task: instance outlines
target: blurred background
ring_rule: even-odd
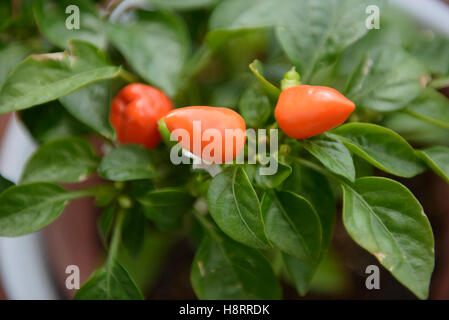
[[[19,238],[0,238],[0,299],[58,299],[71,298],[75,292],[65,289],[66,265],[78,265],[81,271],[81,282],[85,281],[94,269],[100,265],[103,258],[103,250],[97,231],[96,221],[99,213],[94,208],[92,201],[83,199],[73,202],[57,221],[40,232]],[[386,271],[381,267],[381,290],[370,290],[365,289],[365,267],[371,264],[378,265],[377,260],[354,243],[344,230],[338,213],[331,251],[321,265],[306,299],[416,299],[411,293],[403,287]],[[150,299],[194,299],[195,296],[190,285],[190,266],[194,252],[189,242],[185,239],[179,239],[175,236],[154,233],[146,237],[143,251],[147,253],[140,257],[138,270],[130,270],[137,282],[147,289],[146,296]],[[421,202],[429,217],[435,235],[436,249],[436,264],[431,286],[430,299],[449,299],[449,200],[449,186],[440,178],[431,171],[411,179],[398,180],[407,186]],[[34,142],[15,115],[1,115],[0,120],[0,173],[13,181],[17,181],[23,165],[36,146]],[[391,4],[416,19],[422,27],[439,33],[443,36],[449,38],[449,1],[429,0],[391,0]],[[289,299],[298,299],[295,289],[284,282],[284,298]],[[435,132],[442,144],[449,144],[449,132]],[[398,130],[406,133],[408,128],[398,127]],[[426,136],[416,136],[417,143]],[[131,258],[122,253],[123,261]],[[0,60],[0,70],[5,62]],[[449,97],[449,90],[442,91]],[[385,174],[376,172],[379,176]]]

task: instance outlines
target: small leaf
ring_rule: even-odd
[[[54,182],[77,182],[85,180],[98,166],[99,160],[90,144],[82,138],[70,137],[50,141],[40,146],[28,161],[22,174],[21,183],[37,182],[41,181]]]
[[[327,168],[331,171],[353,182],[355,178],[355,170],[353,160],[349,151],[342,142],[326,133],[315,138],[303,141],[302,143],[305,149],[315,157]]]
[[[140,11],[136,20],[124,25],[114,24],[110,24],[106,27],[109,39],[116,48],[121,52],[132,67],[143,79],[159,87],[171,97],[175,94],[180,84],[180,75],[186,61],[189,48],[188,35],[185,27],[181,20],[177,17],[168,13],[154,12],[153,13]]]
[[[99,175],[108,180],[121,181],[135,180],[149,178],[153,178],[156,173],[153,167],[151,153],[146,149],[138,145],[123,145],[114,149],[103,158],[98,169]]]
[[[280,192],[270,192],[265,195],[262,201],[262,209],[267,235],[269,240],[284,252],[310,263],[316,262],[320,256],[321,248],[322,231],[319,218],[315,210],[306,199],[291,192],[285,191]]]
[[[392,130],[374,124],[358,123],[351,123],[339,127],[332,131],[332,136],[336,137],[342,141],[351,151],[367,161],[379,169],[398,176],[405,177],[412,177],[424,171],[425,167],[411,146],[405,140]]]
[[[398,182],[389,179],[377,177],[358,178],[353,187],[343,185],[344,195],[343,220],[346,229],[350,235],[357,243],[376,257],[383,266],[393,274],[397,279],[417,296],[422,299],[427,299],[431,275],[434,265],[434,241],[431,226],[421,206],[410,191]]]
[[[103,244],[107,245],[109,237],[111,233],[116,210],[116,205],[112,205],[110,206],[104,210],[98,221],[98,227]]]
[[[83,285],[77,292],[74,298],[77,300],[142,300],[143,298],[142,294],[131,277],[126,269],[116,261],[113,261],[111,267],[107,269],[111,272],[109,276],[105,268],[102,268],[94,272],[93,274]]]
[[[90,43],[99,48],[106,48],[106,40],[103,23],[96,13],[94,7],[89,1],[71,0],[60,0],[56,1],[46,0],[37,0],[33,2],[33,9],[36,22],[43,35],[52,43],[61,48],[68,48],[68,41],[72,39],[82,40]],[[69,29],[66,24],[68,22],[69,24],[75,22],[69,18],[74,11],[65,12],[70,5],[76,5],[79,10],[80,24],[79,29]]]
[[[31,233],[39,230],[51,223],[61,214],[69,197],[69,193],[65,190],[57,185],[49,183],[35,183],[31,184],[10,187],[0,194],[0,237],[15,237]]]
[[[412,116],[443,128],[449,129],[449,99],[442,94],[435,90],[430,88],[427,88],[414,100],[410,103],[405,111]]]
[[[191,272],[191,283],[196,295],[200,299],[281,299],[281,289],[272,268],[270,264],[264,256],[256,250],[244,246],[230,239],[214,228],[212,227],[204,237],[193,261]]]
[[[98,55],[98,49],[91,45],[77,41],[72,41],[72,54],[70,55],[66,52],[32,55],[19,64],[9,76],[0,91],[0,113],[5,113],[24,109],[57,99],[87,85],[101,80],[110,79],[118,76],[121,69],[115,66],[97,66],[83,59],[88,55]],[[98,60],[103,59],[99,55]]]
[[[418,152],[419,154],[432,170],[445,180],[449,184],[449,148],[440,146],[434,146]]]
[[[181,225],[183,216],[190,208],[192,203],[192,199],[189,194],[184,191],[176,189],[161,189],[150,191],[138,198],[139,202],[142,206],[144,214],[147,218],[154,222],[157,227],[162,230],[166,230],[179,228]]]
[[[268,248],[270,245],[265,234],[261,211],[259,201],[257,195],[250,182],[244,170],[239,166],[235,166],[227,169],[221,173],[214,177],[209,187],[207,198],[208,208],[213,218],[219,227],[229,236],[235,240],[252,247],[259,248]]]
[[[252,72],[258,79],[263,89],[272,99],[277,100],[281,92],[282,91],[264,78],[263,73],[263,68],[262,63],[258,60],[254,60],[249,66],[249,67]]]

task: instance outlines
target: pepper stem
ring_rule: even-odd
[[[281,81],[281,90],[284,90],[291,87],[296,86],[301,84],[300,80],[300,76],[295,67],[292,67],[284,76],[284,77]]]

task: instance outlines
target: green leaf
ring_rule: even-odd
[[[166,93],[171,96],[175,95],[181,81],[180,76],[188,55],[189,49],[188,35],[185,27],[181,20],[177,17],[166,13],[160,13],[138,12],[138,19],[129,23],[124,25],[114,24],[108,24],[107,29],[108,37],[112,43],[123,55],[131,66],[143,79],[160,88]]]
[[[66,52],[62,52],[47,54],[33,55],[29,57],[17,66],[13,72],[8,77],[0,91],[0,113],[5,113],[24,109],[60,98],[80,88],[97,81],[113,78],[118,76],[120,71],[120,67],[110,66],[103,66],[97,67],[86,61],[84,57],[89,54],[99,54],[97,49],[93,46],[82,42],[72,41],[72,54],[70,55]]]
[[[229,236],[237,241],[252,247],[259,248],[268,248],[270,245],[266,237],[264,227],[260,205],[257,195],[248,178],[244,170],[239,166],[233,166],[214,177],[209,187],[207,198],[208,208],[213,218],[219,227]]]
[[[361,246],[375,256],[384,267],[392,273],[395,278],[408,288],[417,296],[422,299],[427,298],[430,280],[434,264],[434,241],[430,224],[421,206],[410,191],[399,183],[389,179],[377,177],[367,177],[357,179],[353,187],[343,185],[344,195],[343,218],[344,225],[351,237]]]
[[[304,0],[300,1],[289,1],[297,4],[284,14],[277,28],[277,35],[286,54],[301,74],[303,82],[308,82],[318,66],[326,65],[335,60],[338,55],[347,47],[361,38],[368,32],[365,22],[368,17],[365,11],[368,6],[375,5],[380,8],[384,7],[385,1],[359,0],[329,0],[325,1]]]
[[[447,38],[433,32],[434,31],[427,30],[419,34],[417,38],[415,34],[415,36],[410,51],[413,55],[419,58],[429,69],[432,73],[440,75],[445,75],[449,74],[449,61],[447,58],[449,55],[449,41]]]
[[[440,93],[436,90],[428,88],[421,92],[420,96],[419,96],[409,104],[406,110],[407,113],[417,118],[443,128],[449,129],[449,99]]]
[[[85,180],[98,166],[99,160],[90,144],[82,138],[70,137],[50,141],[40,146],[28,161],[22,174],[21,183],[26,183],[43,181],[50,182],[77,182]]]
[[[109,237],[110,236],[115,215],[117,209],[115,205],[111,205],[103,211],[103,212],[98,220],[98,227],[101,238],[103,244],[107,245]]]
[[[175,229],[181,226],[184,215],[190,208],[193,200],[187,192],[181,190],[168,188],[166,189],[162,189],[150,191],[138,198],[139,203],[142,205],[143,211],[146,217],[155,223],[155,224],[159,229],[164,230]]]
[[[0,193],[1,193],[10,187],[14,185],[14,183],[12,182],[0,175]]]
[[[129,252],[132,256],[136,257],[140,251],[143,244],[146,227],[147,226],[146,221],[140,206],[135,206],[127,211],[124,219],[122,233],[122,240],[125,247]]]
[[[405,140],[392,130],[374,124],[358,123],[351,123],[339,127],[333,130],[332,134],[339,139],[354,153],[366,160],[377,168],[392,174],[403,177],[412,177],[424,171],[425,167],[420,159],[416,156],[416,152],[413,149]]]
[[[320,161],[323,165],[331,171],[351,181],[355,181],[355,170],[353,160],[349,151],[342,142],[329,134],[325,133],[317,137],[302,142],[304,148]]]
[[[31,52],[30,48],[21,43],[12,42],[6,46],[0,49],[0,88],[1,88],[5,80],[10,73],[16,66],[19,63]]]
[[[263,67],[261,62],[260,61],[256,59],[249,66],[249,67],[252,72],[258,79],[263,89],[272,99],[277,100],[281,92],[281,90],[275,86],[266,79],[264,78],[263,73]]]
[[[346,86],[343,92],[347,97],[355,103],[357,107],[361,107],[382,112],[389,112],[402,109],[419,95],[429,78],[427,71],[417,60],[402,49],[398,47],[387,45],[377,46],[369,49],[358,63],[354,63],[354,57],[351,57],[350,50],[347,56],[351,61],[352,65],[356,66],[349,78],[346,78]],[[338,74],[342,71],[337,64],[337,78],[346,76]]]
[[[431,169],[441,177],[449,184],[449,148],[440,146],[435,146],[428,148],[418,152],[418,153],[428,165]]]
[[[263,126],[270,116],[272,112],[273,108],[267,96],[263,94],[258,86],[251,86],[245,91],[240,100],[239,105],[239,109],[241,114],[245,121],[247,126],[257,128],[263,127]]]
[[[141,146],[137,145],[123,145],[114,149],[103,158],[98,169],[99,175],[108,180],[121,181],[136,180],[140,179],[153,178],[156,174],[152,164],[152,157],[150,152]]]
[[[258,186],[264,189],[271,189],[279,187],[289,176],[292,172],[292,168],[288,165],[277,161],[278,160],[271,157],[270,161],[276,161],[277,163],[277,170],[275,174],[269,175],[260,175],[260,169],[267,166],[262,165],[258,165],[254,176],[257,186]],[[269,165],[273,165],[270,162]]]
[[[327,178],[313,170],[294,162],[293,167],[293,172],[283,185],[284,190],[289,190],[309,200],[317,212],[321,223],[322,231],[322,237],[320,255],[319,261],[308,262],[283,253],[283,259],[289,272],[295,281],[295,285],[300,295],[305,295],[310,286],[321,259],[326,251],[330,243],[334,224],[336,207],[334,195],[331,187]]]
[[[281,289],[272,268],[270,264],[264,256],[256,250],[244,246],[230,239],[211,226],[208,229],[209,234],[205,235],[193,261],[191,272],[191,283],[196,295],[200,299],[281,299]]]
[[[112,86],[112,81],[101,81],[80,89],[64,97],[60,98],[61,103],[72,116],[84,124],[110,140],[114,140],[115,133],[109,121],[109,115]]]
[[[28,109],[20,111],[20,118],[27,128],[29,132],[38,143],[43,143],[50,140],[70,136],[80,136],[89,133],[88,128],[83,125],[71,116],[57,100],[56,100]],[[39,118],[39,122],[35,120]]]
[[[108,276],[106,269],[102,268],[94,272],[93,274],[83,285],[77,292],[74,298],[77,300],[142,300],[143,298],[142,294],[131,277],[126,269],[120,264],[114,260],[111,267],[107,269],[110,271],[110,275]]]
[[[31,184],[10,187],[0,194],[0,237],[15,237],[31,233],[39,230],[51,223],[61,214],[69,197],[69,193],[65,190],[57,185],[49,183],[35,183]]]
[[[312,206],[305,198],[288,191],[282,191],[280,192],[268,192],[264,197],[262,201],[262,211],[266,228],[266,232],[269,240],[284,252],[310,263],[316,262],[320,256],[321,250],[322,230],[319,218],[315,210]]]
[[[368,32],[365,23],[366,15],[365,10],[368,5],[375,5],[382,7],[384,1],[374,0],[328,0],[324,1],[306,0],[283,0],[279,1],[263,0],[228,0],[220,3],[213,12],[210,21],[210,29],[213,30],[208,37],[213,43],[218,38],[245,30],[266,27],[276,27],[278,36],[284,50],[290,59],[298,68],[306,82],[317,65],[335,58],[338,53]]]
[[[68,48],[69,44],[68,41],[73,39],[82,40],[90,43],[99,48],[106,48],[106,38],[103,23],[97,15],[94,7],[89,1],[77,0],[60,0],[56,1],[48,0],[37,0],[33,2],[33,10],[36,22],[42,34],[53,44],[61,48]],[[66,20],[70,25],[74,22],[71,18],[72,11],[66,14],[66,8],[71,5],[76,5],[79,9],[80,24],[78,29],[69,29],[66,25]]]

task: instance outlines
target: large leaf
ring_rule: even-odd
[[[383,266],[387,269],[404,285],[420,298],[425,299],[428,295],[429,284],[434,264],[434,241],[430,224],[421,206],[410,191],[399,183],[389,179],[377,177],[358,178],[353,186],[344,185],[344,198],[343,219],[344,225],[349,234],[357,243],[376,257]]]
[[[102,268],[96,271],[77,292],[74,299],[81,300],[142,300],[143,298],[142,294],[126,269],[115,260],[114,260],[109,268]]]
[[[265,234],[260,205],[257,195],[250,182],[244,170],[239,166],[233,166],[214,177],[212,182],[209,187],[207,198],[208,208],[213,218],[219,227],[229,236],[235,240],[250,246],[257,248],[266,248],[270,246]]]
[[[68,41],[74,39],[86,41],[100,48],[106,48],[106,37],[104,31],[103,23],[97,15],[94,7],[89,1],[83,0],[37,0],[33,2],[33,9],[36,22],[43,35],[52,43],[61,48],[68,48],[69,44]],[[71,5],[76,5],[79,9],[79,16],[80,22],[79,29],[68,29],[65,21],[69,22],[69,27],[74,21],[70,17],[71,12],[66,14],[66,8]]]
[[[267,235],[270,241],[278,247],[284,252],[310,263],[316,262],[320,256],[321,250],[322,230],[320,220],[315,210],[306,199],[291,192],[285,191],[279,192],[268,192],[264,197],[262,201],[262,209]]]
[[[443,128],[449,129],[449,99],[442,94],[435,90],[430,88],[427,88],[414,100],[409,104],[406,110],[407,113],[417,118],[435,125],[439,126]]]
[[[63,138],[51,141],[41,145],[28,161],[22,175],[21,182],[26,183],[43,181],[50,182],[78,182],[86,179],[96,168],[99,162],[98,158],[90,144],[85,140],[81,138],[72,137],[70,138]]]
[[[8,188],[14,185],[14,183],[12,182],[0,175],[0,193],[7,189]]]
[[[433,146],[418,152],[419,154],[433,171],[443,178],[449,184],[449,148],[440,146]]]
[[[191,280],[192,286],[198,298],[203,299],[281,299],[281,290],[271,266],[265,257],[256,250],[244,246],[230,239],[211,226],[207,229],[209,234],[205,235],[194,259],[191,271]]]
[[[0,236],[5,237],[12,237],[19,236],[38,231],[56,219],[62,212],[69,197],[69,193],[65,190],[57,185],[49,183],[35,183],[31,184],[10,187],[0,194]]]
[[[400,48],[395,46],[385,45],[369,48],[358,62],[352,54],[350,49],[345,56],[351,61],[351,65],[356,67],[349,72],[341,68],[344,63],[345,59],[342,59],[341,65],[337,65],[337,78],[340,77],[346,80],[345,87],[340,88],[347,97],[354,102],[357,106],[382,112],[386,112],[398,110],[404,108],[410,102],[419,95],[421,90],[426,84],[429,77],[428,73],[419,61]],[[349,78],[345,75],[348,73],[352,74]]]
[[[373,165],[382,170],[401,177],[412,177],[424,171],[425,167],[411,146],[401,137],[392,130],[377,125],[362,123],[351,123],[339,127],[331,132],[337,137],[354,153],[366,160]]]
[[[327,0],[323,1],[307,0],[282,0],[278,1],[266,0],[227,0],[217,6],[212,15],[210,22],[211,34],[207,37],[211,42],[216,42],[216,38],[223,38],[227,34],[246,29],[251,29],[263,27],[276,27],[278,36],[285,51],[290,59],[298,68],[306,82],[317,65],[332,60],[343,49],[363,36],[368,30],[365,26],[366,15],[365,10],[367,6],[372,5],[382,6],[385,1],[357,0]]]
[[[10,74],[0,91],[0,113],[4,113],[24,109],[50,101],[57,99],[91,83],[116,77],[120,71],[120,67],[110,66],[98,66],[84,60],[84,55],[99,55],[98,59],[101,60],[100,54],[95,47],[89,44],[77,41],[72,41],[72,55],[66,52],[62,52],[47,54],[33,55],[29,57],[17,66],[15,70]]]
[[[0,49],[0,89],[2,86],[4,81],[7,77],[10,72],[14,69],[16,65],[22,61],[27,55],[31,53],[29,48],[23,44],[19,43],[11,43],[6,46],[1,48]]]
[[[318,159],[321,163],[331,171],[346,178],[351,181],[354,181],[355,177],[355,170],[353,161],[349,151],[342,142],[326,133],[315,138],[303,141],[302,143],[305,149]]]
[[[413,44],[410,49],[411,53],[422,61],[429,68],[432,73],[440,75],[445,75],[449,74],[449,61],[447,58],[449,55],[449,40],[445,37],[435,33],[429,30],[426,30],[414,38]]]
[[[138,19],[123,25],[115,24],[108,24],[107,29],[108,37],[115,47],[124,55],[128,62],[132,67],[142,78],[164,90],[168,95],[172,96],[176,93],[181,81],[180,76],[186,60],[189,51],[188,38],[185,27],[177,17],[172,15],[159,13],[139,12]]]
[[[117,181],[124,181],[150,178],[154,177],[156,173],[152,163],[152,157],[150,152],[146,149],[138,145],[123,145],[114,149],[103,158],[98,169],[99,175],[106,179]]]
[[[184,213],[190,209],[192,202],[192,198],[184,191],[176,189],[161,189],[150,191],[138,198],[139,203],[142,205],[143,211],[146,217],[154,222],[159,229],[164,230],[179,228],[181,225]]]
[[[322,237],[320,254],[322,258],[330,243],[332,235],[332,230],[334,225],[336,205],[332,189],[328,180],[322,175],[298,163],[294,163],[292,173],[283,185],[283,189],[292,191],[297,194],[302,196],[308,200],[316,210],[319,216],[322,228]],[[283,253],[283,259],[287,269],[295,281],[295,285],[300,295],[305,295],[309,288],[312,280],[319,265],[319,261],[308,262]]]

